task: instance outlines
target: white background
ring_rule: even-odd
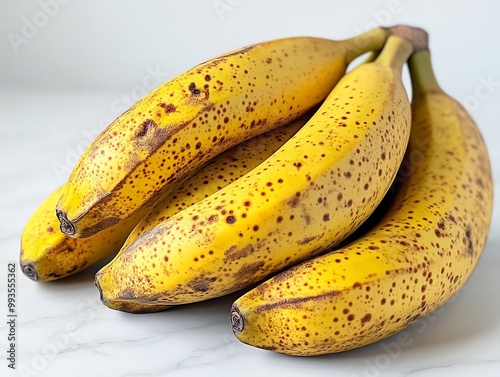
[[[378,25],[408,24],[422,27],[428,31],[435,72],[442,87],[466,106],[480,127],[490,151],[495,182],[500,180],[500,133],[499,116],[500,82],[500,2],[390,0],[386,1],[197,0],[101,1],[52,0],[28,1],[0,0],[0,317],[6,313],[6,262],[18,260],[20,235],[27,219],[41,201],[66,179],[77,157],[94,136],[136,100],[162,82],[211,57],[253,43],[281,37],[305,35],[339,39],[347,38]],[[427,321],[425,331],[411,330],[412,343],[393,356],[379,344],[341,355],[307,359],[288,358],[238,344],[229,331],[227,308],[235,296],[197,305],[170,313],[142,316],[132,316],[99,307],[97,293],[92,283],[93,270],[61,283],[37,284],[18,274],[19,308],[18,363],[30,368],[36,376],[95,375],[124,376],[176,376],[237,374],[241,376],[282,374],[299,375],[310,372],[316,375],[377,376],[460,376],[500,376],[500,299],[496,288],[499,284],[500,212],[496,205],[490,238],[476,271],[460,295],[433,319]],[[0,374],[7,370],[5,357],[6,328],[0,319]],[[62,334],[70,340],[57,343],[57,334]],[[75,324],[84,330],[77,333],[68,329]]]

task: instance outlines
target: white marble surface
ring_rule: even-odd
[[[235,5],[221,18],[214,11],[212,2],[206,2],[204,12],[193,12],[193,24],[212,25],[204,33],[195,35],[190,31],[177,33],[188,41],[198,41],[203,48],[201,55],[179,47],[177,61],[169,63],[160,55],[145,63],[133,58],[130,66],[147,68],[119,72],[124,81],[115,85],[92,82],[98,75],[85,75],[86,70],[80,67],[87,85],[64,83],[64,78],[73,76],[57,66],[58,57],[64,61],[64,51],[42,49],[70,24],[80,5],[70,3],[61,7],[60,14],[50,19],[50,24],[14,56],[10,45],[0,44],[0,68],[11,67],[10,71],[0,70],[0,313],[0,376],[109,376],[116,377],[163,376],[302,376],[306,375],[359,377],[500,376],[500,296],[497,288],[500,282],[500,208],[496,206],[489,240],[475,272],[461,291],[438,311],[403,331],[405,342],[398,334],[377,344],[341,354],[310,358],[290,357],[256,349],[239,343],[230,331],[228,311],[237,294],[211,301],[182,307],[156,314],[132,315],[109,310],[101,305],[93,280],[94,268],[62,281],[42,284],[33,282],[17,271],[17,371],[7,368],[7,265],[18,260],[20,236],[26,220],[41,201],[65,180],[77,156],[88,143],[90,137],[118,114],[117,110],[138,92],[150,68],[159,64],[172,74],[215,54],[248,43],[249,36],[242,28],[259,13],[267,23],[279,16],[282,34],[323,34],[331,37],[348,35],[378,19],[377,13],[389,9],[387,2],[364,2],[366,9],[345,29],[350,20],[344,18],[341,26],[327,25],[320,9],[303,9],[296,3],[264,6],[259,0],[260,9],[253,9],[249,2],[222,2]],[[458,2],[453,16],[442,9],[429,13],[425,7],[401,0],[402,12],[392,12],[389,21],[422,24],[430,31],[436,46],[436,69],[444,87],[470,108],[484,135],[490,151],[495,181],[500,183],[500,137],[498,114],[500,72],[498,46],[499,26],[493,26],[493,19],[462,27],[455,26],[476,9],[469,9],[465,2]],[[19,29],[21,17],[34,15],[36,8],[16,11],[15,17],[8,21]],[[278,35],[277,27],[266,30],[256,30],[255,40],[267,39]],[[224,35],[231,34],[231,39],[223,39],[217,48],[206,47],[211,35]],[[116,73],[107,65],[104,69],[95,62],[85,69],[112,76]],[[445,40],[457,31],[466,47],[462,50]],[[119,21],[132,20],[131,10],[127,7]],[[499,13],[482,8],[484,19]],[[312,17],[299,24],[301,11]],[[190,13],[180,5],[177,14],[186,16]],[[498,40],[479,38],[487,31]],[[105,28],[103,18],[96,17],[97,27]],[[44,84],[44,76],[61,82]],[[452,53],[460,50],[460,64]],[[53,69],[47,61],[47,55],[52,55]],[[487,89],[483,83],[489,80],[494,83]],[[325,4],[328,11],[334,12],[334,6]],[[94,51],[82,41],[85,51]],[[105,48],[100,45],[95,47],[101,53]],[[498,184],[495,191],[497,199],[500,192]]]

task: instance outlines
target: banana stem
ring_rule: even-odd
[[[346,54],[346,60],[348,64],[352,62],[355,58],[367,52],[374,51],[380,51],[383,47],[387,39],[389,33],[387,29],[382,27],[378,27],[370,30],[366,32],[345,40],[342,42],[345,44]]]
[[[414,51],[415,52],[422,50],[428,50],[428,34],[425,30],[420,28],[407,25],[397,25],[389,28],[388,31],[390,35],[396,35],[412,43]]]
[[[422,50],[413,54],[409,59],[408,63],[412,85],[413,95],[415,97],[421,96],[432,93],[438,93],[442,92],[434,73],[431,62],[431,58],[429,50]]]
[[[413,52],[413,47],[411,43],[405,39],[401,37],[394,35],[388,36],[388,38],[384,47],[382,51],[375,61],[378,65],[379,64],[390,67],[400,72],[404,63],[405,63]]]

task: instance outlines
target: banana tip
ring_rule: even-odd
[[[233,303],[231,310],[230,316],[231,324],[233,331],[234,332],[240,332],[244,329],[244,325],[245,325],[244,319],[238,307],[234,304]]]
[[[97,272],[94,279],[94,283],[99,293],[100,299],[105,305],[108,300],[104,297],[103,291],[100,285],[100,279],[102,274],[99,270],[99,272]]]
[[[33,264],[28,262],[29,263],[25,263],[21,262],[21,268],[23,273],[29,278],[34,281],[38,281],[39,280],[39,276]]]
[[[56,215],[60,223],[60,228],[61,232],[65,234],[70,236],[75,234],[75,227],[71,221],[67,219],[67,215],[64,211],[57,209],[56,210]]]

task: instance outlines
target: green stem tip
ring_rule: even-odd
[[[346,55],[346,59],[347,63],[350,63],[356,58],[367,52],[374,51],[380,51],[383,47],[386,41],[389,34],[388,29],[381,27],[376,28],[372,29],[351,38],[344,40]]]
[[[375,61],[377,63],[388,67],[392,67],[396,71],[400,72],[403,66],[407,61],[410,56],[413,52],[413,46],[409,41],[404,38],[394,35],[390,35],[387,40],[381,52]]]
[[[438,83],[433,70],[431,59],[431,55],[429,50],[422,50],[415,53],[409,58],[408,63],[412,85],[413,95],[415,97],[433,93],[441,93],[442,91]]]

